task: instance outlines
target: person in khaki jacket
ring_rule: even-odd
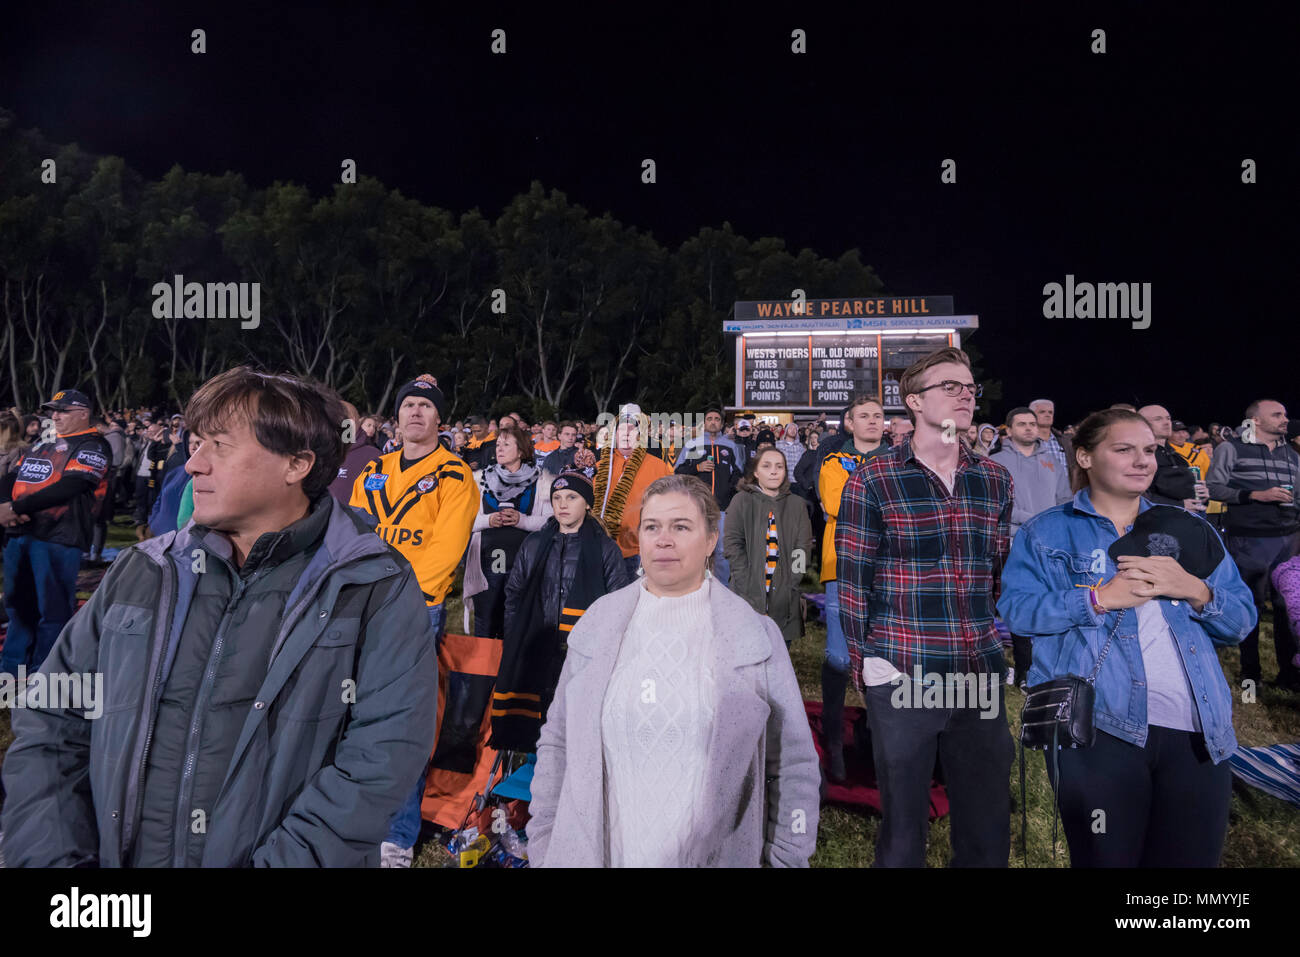
[[[574,627],[558,687],[539,737],[528,828],[530,864],[535,867],[807,866],[816,844],[820,780],[817,758],[796,678],[777,625],[713,580],[706,567],[715,547],[719,512],[707,486],[694,477],[673,475],[654,481],[640,502],[639,532],[644,578],[595,601]]]
[[[809,567],[813,545],[811,523],[802,499],[791,495],[785,456],[777,448],[765,448],[751,461],[726,512],[725,553],[731,566],[730,590],[747,601],[754,610],[771,618],[780,628],[787,645],[800,636],[803,624],[799,588],[803,573]]]

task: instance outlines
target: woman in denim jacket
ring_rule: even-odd
[[[1256,614],[1251,595],[1227,553],[1207,580],[1196,579],[1172,557],[1120,557],[1118,568],[1106,550],[1149,508],[1176,508],[1152,504],[1142,497],[1154,476],[1156,440],[1144,419],[1127,410],[1108,410],[1088,416],[1074,437],[1074,499],[1043,512],[1023,525],[1015,540],[1004,573],[998,611],[1012,633],[1033,637],[1033,662],[1028,678],[1030,687],[1067,675],[1090,675],[1107,637],[1120,624],[1096,680],[1095,724],[1098,732],[1092,748],[1059,750],[1058,800],[1073,866],[1217,866],[1227,830],[1231,788],[1228,758],[1237,747],[1232,725],[1232,698],[1214,648],[1238,644],[1254,625]]]

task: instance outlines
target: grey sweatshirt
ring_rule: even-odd
[[[1061,467],[1060,460],[1045,448],[1043,440],[1035,441],[1034,451],[1027,456],[1020,453],[1013,443],[1008,442],[1002,450],[990,456],[991,460],[1005,467],[1013,477],[1013,511],[1011,519],[1011,532],[1013,537],[1023,523],[1043,511],[1072,499],[1067,470]]]

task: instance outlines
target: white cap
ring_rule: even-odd
[[[618,419],[619,422],[630,421],[639,422],[642,412],[639,406],[634,403],[629,403],[624,405],[620,409]]]

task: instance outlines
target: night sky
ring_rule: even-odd
[[[997,412],[1039,396],[1053,397],[1062,422],[1114,401],[1163,402],[1178,419],[1237,423],[1250,399],[1271,394],[1299,414],[1295,293],[1300,136],[1297,132],[1297,18],[1286,5],[1042,3],[1022,6],[862,4],[856,21],[796,4],[745,13],[743,4],[635,5],[595,14],[438,4],[380,12],[367,4],[266,9],[145,2],[9,6],[0,25],[0,105],[18,112],[19,125],[97,153],[118,154],[146,176],[157,177],[173,164],[213,174],[236,169],[255,186],[294,179],[321,195],[337,182],[341,159],[423,201],[461,212],[476,207],[491,216],[535,178],[597,214],[607,211],[670,245],[726,220],[750,239],[771,234],[830,258],[856,246],[885,282],[887,295],[947,294],[982,323],[973,341],[1007,393]],[[1079,281],[1152,283],[1152,325],[1135,331],[1126,319],[1044,319],[1042,287],[1069,274]],[[506,29],[507,55],[490,55],[490,32]],[[641,159],[656,159],[658,183],[641,184]],[[190,53],[190,30],[207,31],[207,54]],[[940,183],[940,163],[957,160],[957,184]],[[1245,157],[1258,163],[1258,184],[1240,182]],[[790,52],[795,27],[807,31],[807,55]],[[1090,53],[1094,27],[1106,30],[1106,54]]]

